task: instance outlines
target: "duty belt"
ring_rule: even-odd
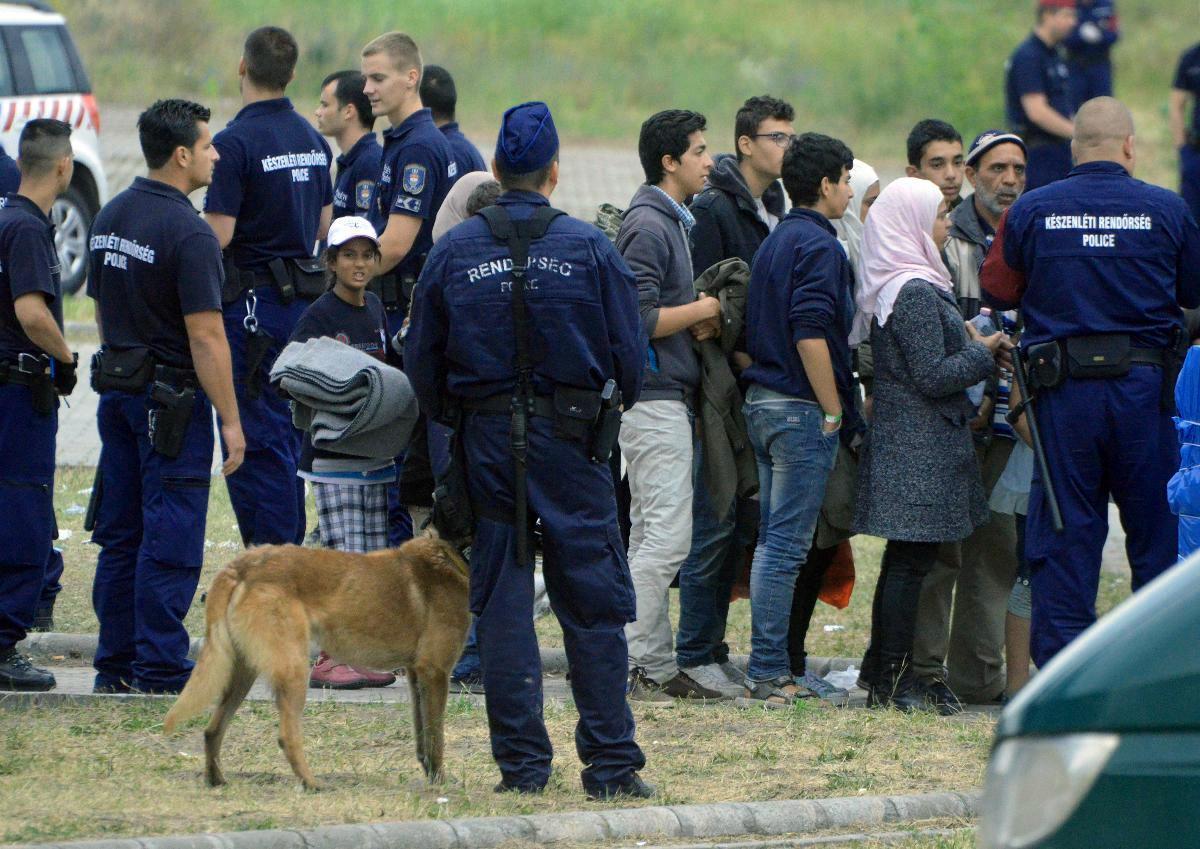
[[[493,414],[508,414],[512,412],[512,396],[507,394],[500,394],[482,398],[461,398],[460,403],[461,409],[467,412],[479,412]],[[547,418],[553,418],[555,413],[553,397],[548,395],[538,395],[533,398],[533,406],[532,415]]]
[[[199,385],[197,373],[193,370],[162,365],[156,365],[154,375],[156,380],[177,387],[195,387]]]
[[[31,370],[22,366],[19,362],[7,361],[0,361],[0,385],[7,384],[33,386],[50,379],[44,365],[38,370]]]

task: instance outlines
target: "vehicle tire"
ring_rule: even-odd
[[[76,186],[71,186],[54,202],[51,212],[51,219],[55,227],[55,244],[61,267],[60,279],[64,294],[74,294],[80,290],[86,278],[88,262],[88,235],[95,212],[91,208],[82,192]]]

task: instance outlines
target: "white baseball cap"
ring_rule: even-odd
[[[329,229],[326,240],[328,247],[336,247],[356,238],[367,238],[377,246],[380,244],[378,236],[374,228],[368,220],[362,217],[354,216],[343,216],[334,220]]]

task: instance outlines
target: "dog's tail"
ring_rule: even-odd
[[[239,585],[237,573],[227,567],[219,572],[208,591],[206,606],[206,636],[198,660],[186,685],[164,720],[164,732],[170,734],[181,724],[204,712],[223,694],[232,677],[237,652],[228,628],[228,610],[231,598]]]

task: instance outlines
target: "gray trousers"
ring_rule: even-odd
[[[992,702],[1003,692],[1004,624],[1008,601],[1017,572],[1015,519],[1012,515],[991,512],[989,521],[964,541],[942,544],[937,559],[923,582],[918,608],[913,649],[913,669],[920,677],[946,677],[946,682],[963,701],[978,703]],[[1014,444],[1012,440],[994,437],[986,446],[976,446],[985,492],[989,496],[1006,465]]]

